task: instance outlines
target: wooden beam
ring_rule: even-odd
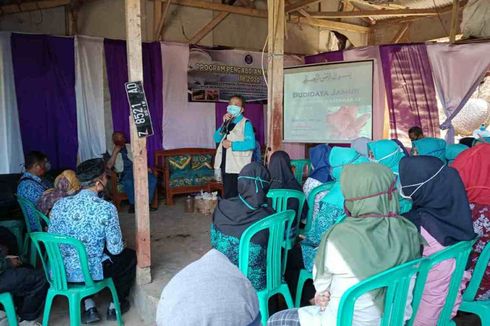
[[[43,1],[21,2],[13,4],[3,5],[0,6],[0,16],[5,15],[13,14],[22,12],[35,11],[65,6],[70,4],[72,0],[45,0]]]
[[[189,41],[189,43],[193,44],[197,44],[200,41],[225,19],[231,14],[226,12],[225,12],[221,12],[216,16],[207,24],[201,29],[193,35]]]
[[[287,5],[285,8],[286,13],[289,13],[313,4],[320,2],[322,0],[301,0],[303,1],[298,1],[292,4]]]
[[[326,20],[322,20],[309,17],[303,17],[293,16],[290,20],[291,22],[302,23],[317,27],[319,27],[340,32],[345,31],[359,33],[369,33],[371,28],[364,26],[352,24],[334,21]]]
[[[456,39],[456,35],[458,30],[459,6],[459,0],[453,0],[453,3],[451,13],[451,26],[449,38],[450,43],[454,43]]]
[[[267,110],[268,136],[267,142],[268,144],[268,154],[282,148],[283,128],[283,95],[284,45],[285,19],[284,0],[275,0],[273,1],[268,1],[268,11],[269,15],[268,20],[268,100]]]
[[[151,282],[151,256],[150,235],[149,212],[148,175],[147,161],[146,138],[138,138],[133,118],[128,116],[130,123],[130,136],[133,159],[133,172],[134,178],[136,233],[137,275],[136,280],[138,284],[147,284]],[[126,40],[128,64],[128,73],[129,81],[143,81],[142,50],[141,0],[125,0]]]
[[[163,11],[161,14],[160,20],[158,24],[157,28],[155,32],[155,40],[159,40],[162,39],[163,35],[164,28],[167,16],[168,16],[169,9],[171,4],[171,1],[167,1],[165,4]]]
[[[439,13],[434,9],[398,9],[394,10],[361,10],[344,12],[308,12],[312,18],[325,18],[329,19],[346,18],[356,18],[375,17],[392,16],[397,17],[420,16],[435,16]]]
[[[391,44],[395,44],[399,42],[403,37],[409,29],[410,25],[410,23],[406,23],[401,26],[401,27],[397,32],[394,37],[390,43]]]
[[[172,4],[195,8],[211,10],[225,12],[247,16],[267,18],[267,11],[250,8],[241,7],[221,4],[221,3],[210,2],[201,0],[170,0]],[[163,0],[150,0],[153,1],[161,1],[165,3],[169,1]]]
[[[158,1],[154,1],[153,4],[153,38],[156,42],[157,41],[159,40],[159,36],[157,33],[159,25],[161,20],[162,14],[162,2]]]

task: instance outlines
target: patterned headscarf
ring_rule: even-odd
[[[38,209],[42,212],[47,215],[58,200],[64,197],[72,195],[76,193],[80,190],[81,186],[79,181],[76,176],[75,172],[71,170],[65,170],[56,178],[54,184],[54,188],[49,189],[45,191],[39,200],[37,204]]]

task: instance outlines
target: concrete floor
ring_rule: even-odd
[[[165,285],[176,273],[191,262],[196,260],[210,249],[209,238],[209,231],[211,216],[194,213],[184,213],[185,197],[177,198],[174,206],[167,206],[162,202],[158,210],[151,213],[152,272],[153,283],[142,286],[135,286],[131,296],[132,306],[130,311],[123,316],[125,325],[131,325],[146,326],[155,324],[156,307],[162,290]],[[134,214],[127,214],[127,207],[123,206],[119,214],[123,234],[129,246],[134,248],[135,231]],[[69,325],[68,307],[66,301],[62,298],[57,298],[52,311],[49,325]],[[104,321],[96,325],[116,325],[115,321],[111,323],[105,321],[105,314],[109,298],[108,293],[103,293],[95,298],[97,304]]]

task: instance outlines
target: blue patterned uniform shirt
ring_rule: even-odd
[[[47,188],[42,183],[41,178],[26,171],[22,176],[18,185],[17,190],[17,195],[23,198],[29,200],[36,207],[37,202]],[[38,218],[34,211],[30,208],[26,208],[27,212],[27,218],[29,222],[32,232],[39,231],[38,224],[37,220]]]
[[[80,240],[85,246],[87,252],[89,269],[93,280],[100,280],[104,279],[103,272],[102,262],[109,258],[104,252],[104,247],[113,255],[119,254],[124,248],[120,226],[117,211],[113,204],[99,198],[95,192],[86,189],[81,191],[76,196],[66,197],[58,201],[54,206],[50,214],[50,224],[48,232],[54,234],[69,236]],[[69,246],[62,246],[61,250],[64,262],[68,282],[83,282],[84,280],[80,265],[78,256],[73,248]]]

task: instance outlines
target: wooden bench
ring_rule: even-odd
[[[223,189],[222,184],[218,183],[214,180],[211,180],[205,184],[171,187],[170,184],[171,179],[169,158],[186,155],[191,156],[191,162],[192,160],[192,156],[197,155],[212,155],[211,167],[214,166],[215,149],[195,148],[179,148],[181,149],[165,150],[159,150],[155,152],[155,166],[154,170],[159,178],[157,187],[165,188],[164,189],[167,205],[174,205],[173,196],[179,194],[189,194],[201,191],[202,190],[206,191],[219,190],[222,195]]]

